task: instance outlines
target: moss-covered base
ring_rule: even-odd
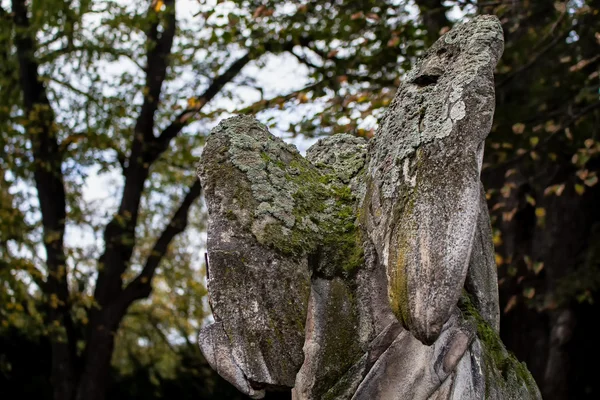
[[[464,318],[476,324],[477,328],[477,334],[483,349],[483,361],[486,392],[486,399],[542,399],[536,383],[528,369],[525,363],[518,361],[514,355],[506,349],[497,332],[484,320],[475,307],[469,294],[464,292],[459,302],[459,306]]]

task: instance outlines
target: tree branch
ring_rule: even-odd
[[[228,83],[251,61],[252,57],[249,52],[237,60],[221,75],[214,79],[207,89],[199,96],[196,99],[194,107],[189,107],[181,112],[170,125],[165,128],[159,136],[155,150],[156,154],[156,158],[167,149],[171,140],[176,137],[183,127],[190,122],[193,117],[198,114],[203,107],[219,93],[224,86]]]
[[[64,246],[64,238],[66,214],[66,198],[62,170],[62,159],[56,134],[54,115],[47,96],[45,87],[39,79],[37,62],[34,57],[35,50],[34,33],[31,28],[27,14],[28,10],[24,0],[12,0],[13,21],[18,28],[15,38],[19,67],[19,77],[23,98],[24,109],[27,119],[24,127],[29,136],[32,146],[34,178],[39,200],[42,220],[44,244],[47,255],[48,278],[44,288],[49,300],[48,317],[50,323],[56,323],[65,328],[67,338],[66,343],[53,339],[53,373],[56,380],[55,393],[69,397],[74,389],[74,364],[76,356],[75,346],[76,342],[74,326],[69,311],[69,294]]]
[[[159,11],[157,12],[151,3],[149,13],[152,18],[156,18],[156,22],[152,23],[146,34],[147,40],[147,45],[150,49],[147,55],[145,94],[143,104],[135,126],[135,133],[144,135],[147,140],[153,137],[154,115],[158,107],[161,90],[165,78],[174,37],[176,29],[175,6],[175,0],[165,0],[166,8],[164,12]],[[162,33],[159,33],[159,26],[162,26]]]
[[[127,167],[124,172],[125,182],[119,211],[106,227],[104,234],[105,250],[100,259],[100,266],[94,296],[99,305],[104,308],[113,298],[120,293],[122,285],[122,275],[132,254],[135,243],[135,232],[141,198],[150,167],[156,157],[149,153],[156,139],[153,134],[154,124],[154,116],[158,106],[162,86],[165,78],[176,28],[175,7],[175,0],[166,0],[166,11],[156,11],[151,3],[148,12],[150,18],[156,18],[146,33],[149,50],[147,56],[145,97],[134,128],[134,134]],[[162,26],[162,33],[159,32],[159,25]]]
[[[566,38],[569,34],[571,30],[575,28],[575,25],[570,29],[568,29],[560,35],[556,36],[549,44],[537,53],[525,64],[520,67],[509,74],[502,80],[496,84],[496,90],[504,86],[518,75],[527,70],[536,64],[539,60],[562,40]]]
[[[126,50],[120,49],[105,45],[87,44],[84,46],[73,46],[69,45],[41,54],[39,58],[38,58],[40,65],[55,61],[60,56],[80,51],[90,52],[90,51],[95,53],[121,57],[125,57],[142,70],[146,69],[129,53]]]
[[[568,128],[578,121],[582,117],[595,110],[600,108],[600,101],[597,101],[586,106],[581,109],[575,114],[571,116],[560,124],[533,149],[538,150],[549,143],[556,135],[558,133]],[[531,154],[530,151],[523,153],[501,163],[496,164],[489,168],[487,168],[487,171],[493,171],[513,165],[527,156]]]
[[[440,32],[443,27],[450,27],[451,25],[446,16],[447,7],[443,5],[443,0],[415,0],[420,12],[423,23],[427,30],[427,37],[432,44],[439,36]]]
[[[149,296],[151,292],[151,282],[157,268],[161,261],[167,253],[168,247],[174,238],[180,233],[184,231],[188,223],[188,216],[189,210],[193,203],[201,195],[201,186],[200,181],[196,179],[184,199],[166,227],[154,245],[150,254],[147,259],[143,269],[137,277],[126,286],[118,302],[124,310],[135,300],[144,298]]]

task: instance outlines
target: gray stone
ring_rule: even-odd
[[[506,350],[499,337],[498,293],[491,228],[480,175],[484,141],[491,128],[494,108],[493,70],[503,50],[503,33],[496,17],[481,16],[468,23],[457,26],[439,39],[405,78],[371,142],[348,135],[336,135],[320,140],[308,150],[306,159],[251,117],[234,117],[221,122],[208,139],[198,168],[208,206],[208,289],[215,322],[201,331],[200,346],[212,368],[246,394],[261,399],[266,390],[290,388],[294,399],[541,399],[539,391],[528,370]]]

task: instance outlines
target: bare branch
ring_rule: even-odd
[[[100,54],[104,54],[119,57],[125,57],[138,67],[139,69],[144,70],[144,68],[127,50],[115,48],[107,45],[98,45],[86,43],[85,46],[66,46],[41,54],[38,60],[41,65],[55,61],[58,57],[80,51],[90,52]]]
[[[146,69],[146,91],[143,104],[134,128],[134,134],[125,174],[125,184],[118,212],[105,229],[104,236],[106,247],[100,259],[101,268],[98,275],[94,296],[101,307],[105,306],[121,291],[122,281],[121,275],[126,268],[135,244],[135,232],[139,211],[140,201],[151,164],[156,158],[151,156],[149,151],[156,139],[153,134],[155,113],[159,103],[159,99],[167,68],[176,29],[175,0],[165,0],[166,9],[158,12],[151,4],[148,11],[149,16],[156,19],[147,32],[147,44],[149,48]],[[159,30],[159,24],[162,28],[162,34]]]
[[[316,65],[309,60],[305,57],[296,53],[292,50],[290,50],[289,53],[293,55],[299,62],[308,66],[314,69],[319,69],[320,67]]]
[[[158,107],[162,86],[166,76],[166,72],[176,29],[175,6],[175,0],[165,0],[166,7],[165,11],[156,11],[154,6],[150,5],[149,14],[157,20],[155,21],[146,33],[147,39],[147,44],[150,48],[147,55],[145,95],[143,104],[135,126],[135,133],[144,135],[148,139],[153,137],[154,115]],[[159,32],[159,26],[162,26],[162,33]]]
[[[236,110],[231,113],[235,114],[244,114],[255,113],[272,105],[281,104],[294,98],[298,96],[301,92],[306,92],[317,89],[324,86],[329,80],[323,80],[306,86],[300,89],[290,92],[286,94],[273,97],[269,99],[264,99],[254,103],[246,107]]]
[[[252,59],[251,54],[247,53],[236,61],[221,75],[214,79],[207,89],[196,99],[194,107],[188,108],[181,112],[170,125],[164,129],[158,138],[157,145],[155,150],[157,153],[156,157],[166,150],[170,142],[193,117],[199,113],[202,108],[220,92],[222,88],[234,78]]]
[[[527,70],[533,66],[547,53],[570,34],[571,29],[568,29],[560,35],[556,36],[550,43],[537,53],[525,64],[520,67],[509,74],[502,80],[496,84],[496,89],[501,88],[521,73]]]
[[[600,101],[597,101],[586,106],[581,109],[577,113],[573,114],[567,119],[560,124],[535,147],[534,150],[538,150],[549,143],[556,135],[558,133],[568,128],[574,124],[580,119],[589,113],[599,108],[600,108]],[[514,157],[504,162],[500,163],[488,168],[488,171],[500,169],[514,164],[531,154],[530,152],[525,152]]]
[[[434,42],[438,37],[442,28],[451,26],[451,25],[446,16],[447,7],[443,5],[443,0],[416,0],[415,2],[419,8],[422,20],[427,30],[427,35],[430,41]]]
[[[124,290],[119,300],[120,306],[126,308],[135,300],[147,297],[151,292],[151,282],[157,268],[160,263],[167,253],[168,247],[174,238],[180,233],[184,231],[188,223],[188,213],[190,208],[195,201],[201,194],[201,188],[200,181],[196,180],[189,190],[187,194],[167,226],[162,233],[154,245],[142,271]]]

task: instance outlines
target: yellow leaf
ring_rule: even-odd
[[[159,12],[161,11],[163,6],[164,6],[164,1],[162,0],[155,0],[154,4],[154,8],[155,12]]]
[[[512,130],[514,134],[521,134],[523,133],[525,129],[525,125],[522,123],[517,123],[512,126]]]
[[[542,271],[544,267],[544,263],[542,262],[536,262],[533,266],[534,273],[537,275]]]
[[[532,196],[527,194],[526,196],[526,200],[531,206],[535,206],[536,205],[536,201],[535,200]]]
[[[503,265],[504,261],[503,257],[500,254],[496,253],[495,254],[495,261],[497,265],[498,266],[499,266]]]
[[[297,96],[298,101],[301,103],[306,103],[308,101],[308,97],[305,92],[300,92]]]
[[[544,208],[543,207],[539,207],[535,209],[535,214],[538,218],[542,218],[546,216],[546,212]]]
[[[584,185],[579,184],[575,184],[575,190],[577,194],[582,195],[584,194],[585,190],[585,189]]]
[[[191,99],[190,97],[187,101],[188,108],[191,109],[195,108],[197,104],[197,98],[193,97]]]
[[[499,246],[503,243],[500,231],[496,231],[493,236],[493,242],[494,246]]]
[[[539,142],[539,137],[535,136],[530,138],[530,143],[534,148]]]

